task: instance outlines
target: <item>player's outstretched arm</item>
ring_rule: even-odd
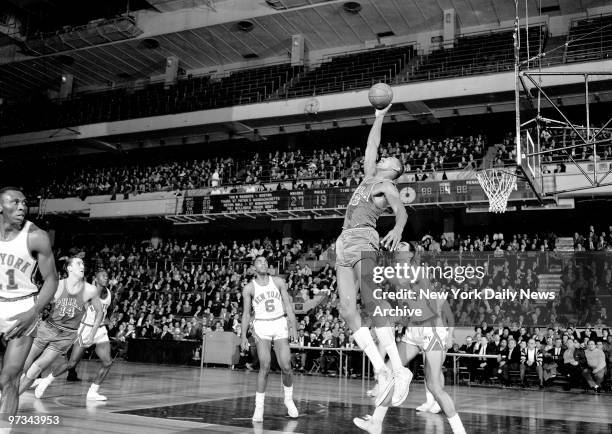
[[[365,153],[364,164],[364,174],[369,177],[374,176],[376,171],[376,164],[378,149],[381,139],[381,132],[383,120],[385,115],[391,106],[391,104],[382,110],[376,110],[375,115],[375,120],[372,126],[369,134]]]
[[[27,311],[16,315],[8,319],[16,321],[12,328],[6,332],[6,339],[18,338],[30,329],[33,322],[37,320],[38,316],[52,299],[57,291],[58,283],[58,277],[50,240],[46,232],[32,225],[33,230],[28,235],[28,247],[33,256],[37,258],[40,272],[44,281],[42,288],[40,290],[34,307]]]
[[[386,248],[390,250],[396,250],[401,241],[403,230],[407,221],[407,213],[403,204],[400,198],[399,193],[395,185],[390,182],[384,182],[377,185],[379,185],[380,190],[384,195],[389,205],[392,209],[394,213],[396,223],[393,229],[381,240],[381,244]]]
[[[284,307],[287,316],[291,337],[295,341],[297,341],[297,321],[293,310],[293,306],[287,290],[286,282],[282,278],[275,277],[274,281],[279,290],[280,291]]]
[[[254,288],[252,283],[248,283],[243,289],[242,293],[243,303],[243,311],[241,325],[241,346],[243,350],[247,351],[249,346],[247,335],[248,330],[250,321],[251,300],[254,292]]]

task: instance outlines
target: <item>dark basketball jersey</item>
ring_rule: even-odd
[[[68,293],[67,284],[67,278],[59,282],[62,289],[60,296],[55,301],[48,320],[49,323],[62,329],[77,330],[83,317],[86,312],[84,306],[91,296],[86,296],[91,293],[90,284],[83,282],[83,287],[78,293],[74,294]]]
[[[373,200],[372,191],[373,187],[378,184],[386,180],[366,177],[355,190],[348,205],[343,225],[343,229],[350,229],[360,227],[376,227],[376,222],[380,216],[385,210],[377,207]]]

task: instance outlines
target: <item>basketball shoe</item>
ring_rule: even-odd
[[[353,419],[353,423],[359,428],[371,434],[382,434],[382,423],[374,420],[370,415],[367,415],[363,417],[357,417]]]
[[[378,383],[376,387],[377,393],[375,401],[375,406],[378,407],[388,398],[392,391],[395,384],[396,379],[390,370],[385,367],[379,372],[378,377]]]
[[[392,406],[399,406],[405,401],[407,397],[409,392],[409,388],[413,375],[409,369],[405,367],[397,371],[394,371],[393,376],[395,380],[395,386],[393,392],[392,402]]]
[[[294,400],[290,400],[284,399],[284,403],[288,411],[288,413],[289,417],[293,418],[297,418],[299,414],[299,413],[293,401]]]
[[[107,400],[106,396],[102,395],[98,393],[99,387],[99,385],[92,384],[89,389],[87,395],[86,399],[92,401],[105,401]]]

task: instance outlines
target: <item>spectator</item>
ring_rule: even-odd
[[[521,354],[519,348],[517,348],[516,340],[511,337],[508,340],[507,348],[505,351],[501,352],[501,356],[499,364],[499,372],[501,379],[502,384],[510,387],[510,371],[519,371],[520,369]]]
[[[556,338],[555,342],[553,347],[546,350],[544,354],[543,362],[544,382],[556,377],[562,368],[563,362],[563,357],[562,338]]]
[[[533,371],[537,372],[540,388],[544,388],[543,379],[543,368],[542,370],[543,357],[542,352],[536,348],[536,340],[532,338],[528,340],[527,348],[523,349],[521,353],[521,360],[520,373],[521,383],[525,388],[526,384],[526,373],[529,371]]]
[[[599,392],[606,373],[606,360],[604,352],[600,349],[596,347],[595,341],[589,340],[585,354],[588,366],[583,369],[583,375],[590,387],[595,391]]]

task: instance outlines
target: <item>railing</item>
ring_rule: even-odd
[[[179,260],[159,259],[146,259],[136,262],[128,263],[127,260],[120,262],[116,261],[112,263],[108,260],[103,261],[104,267],[116,267],[120,270],[126,269],[130,269],[134,267],[143,266],[148,271],[155,271],[156,273],[160,271],[169,271],[176,267],[180,271],[186,266],[201,266],[204,268],[208,265],[216,265],[229,267],[233,268],[237,265],[252,265],[252,260],[216,259],[203,258],[199,259],[183,259]],[[283,260],[279,260],[269,265],[274,268],[279,272],[283,272],[287,264],[283,257]]]

